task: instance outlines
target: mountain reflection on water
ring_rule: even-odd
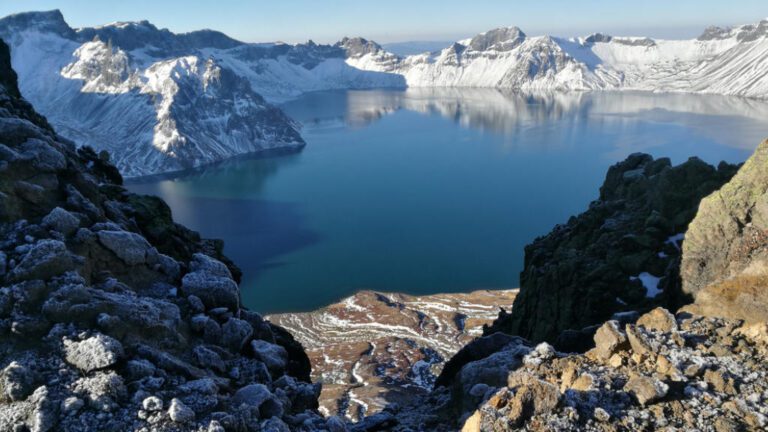
[[[184,174],[146,180],[129,185],[135,192],[159,195],[169,203],[177,220],[209,237],[225,239],[225,252],[244,270],[243,301],[248,306],[263,313],[317,309],[363,288],[421,294],[516,287],[522,266],[524,245],[587,207],[596,198],[608,166],[639,150],[680,163],[694,155],[710,163],[743,161],[768,133],[768,104],[763,101],[718,96],[634,93],[574,93],[524,94],[488,89],[412,89],[322,92],[308,94],[281,106],[302,125],[307,147],[293,154],[248,156]]]

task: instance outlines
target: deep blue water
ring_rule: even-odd
[[[351,91],[312,93],[284,105],[285,110],[302,124],[307,146],[301,153],[227,162],[190,175],[129,185],[136,192],[160,195],[169,203],[177,220],[209,237],[225,239],[225,251],[244,270],[243,298],[246,305],[264,313],[312,310],[364,288],[421,294],[517,286],[526,244],[585,208],[596,197],[608,166],[639,150],[680,163],[694,154],[711,163],[743,161],[768,133],[768,103],[727,97],[620,93],[526,96],[492,90],[447,90]]]

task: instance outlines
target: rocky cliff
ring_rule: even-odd
[[[106,154],[97,154],[87,147],[79,148],[56,134],[43,117],[20,97],[7,46],[0,41],[0,431],[100,431],[104,430],[229,431],[346,430],[339,418],[325,419],[316,410],[320,387],[309,382],[309,361],[299,344],[285,331],[240,306],[237,269],[221,255],[221,243],[208,241],[172,221],[168,207],[158,199],[129,194],[121,185],[121,177]]]
[[[581,330],[602,323],[616,313],[624,311],[645,311],[661,304],[674,310],[689,301],[680,288],[679,268],[681,245],[688,225],[695,215],[701,199],[722,186],[737,171],[735,166],[723,164],[716,168],[694,158],[674,167],[667,158],[655,160],[650,155],[636,154],[610,168],[597,200],[591,203],[587,211],[554,228],[548,235],[539,238],[526,247],[524,268],[520,280],[520,291],[510,314],[503,314],[485,333],[501,332],[521,336],[534,342],[547,341],[566,351],[583,350],[591,343],[591,329]]]
[[[757,321],[764,320],[768,315],[768,226],[768,141],[764,141],[729,183],[703,200],[696,218],[691,222],[683,248],[681,271],[683,282],[683,290],[696,297],[696,304],[689,310],[710,313],[716,313],[720,316]]]
[[[591,348],[585,354],[563,353],[545,341],[538,344],[494,330],[515,324],[516,314],[503,314],[485,336],[472,341],[447,362],[433,392],[409,408],[391,410],[400,423],[393,429],[473,432],[517,430],[542,431],[562,430],[585,431],[686,430],[739,431],[765,430],[768,425],[768,302],[765,294],[764,253],[768,241],[763,235],[766,185],[765,142],[734,176],[732,167],[722,166],[717,170],[693,159],[673,176],[667,162],[665,179],[651,168],[657,163],[644,156],[634,156],[610,170],[599,201],[586,212],[534,244],[549,240],[562,247],[547,255],[547,266],[530,273],[550,281],[549,299],[539,293],[523,302],[558,304],[564,296],[587,313],[586,305],[594,303],[583,293],[572,298],[571,277],[596,259],[605,265],[594,253],[597,242],[619,239],[607,250],[621,258],[650,252],[659,257],[657,249],[627,248],[625,241],[636,242],[639,231],[622,231],[619,238],[611,234],[611,227],[643,229],[643,236],[652,238],[658,225],[685,234],[682,250],[666,242],[677,251],[666,270],[678,282],[661,286],[659,297],[672,288],[679,292],[678,301],[696,301],[674,314],[659,306],[642,315],[635,310],[650,307],[654,302],[627,304],[609,320],[594,326],[591,331],[568,332],[556,342],[582,340],[589,335]],[[527,332],[549,331],[561,316],[553,309],[554,314],[528,315]],[[697,206],[696,197],[732,176],[732,180]],[[612,201],[622,209],[606,220],[598,209]],[[625,289],[626,273],[613,282]],[[685,227],[698,206],[698,212],[686,233]],[[584,223],[590,217],[595,218],[589,230]],[[514,307],[525,293],[525,284]],[[661,251],[666,256],[674,251],[666,249]],[[612,264],[621,270],[621,260]],[[682,274],[677,263],[683,259]],[[580,226],[582,242],[577,242]],[[534,262],[528,254],[526,264]],[[660,225],[648,221],[666,221]]]

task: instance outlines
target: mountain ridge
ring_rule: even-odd
[[[710,27],[698,39],[674,41],[639,37],[618,37],[597,33],[584,37],[527,36],[519,27],[503,27],[487,31],[434,52],[403,56],[391,53],[377,43],[361,37],[345,38],[334,44],[245,43],[211,29],[177,34],[144,21],[118,22],[102,26],[72,29],[59,11],[20,13],[0,19],[0,35],[11,45],[22,91],[61,133],[81,143],[112,153],[115,162],[127,178],[185,170],[239,155],[275,148],[299,149],[304,145],[298,125],[272,105],[308,92],[323,90],[424,87],[484,87],[526,92],[561,92],[617,90],[706,93],[762,98],[768,97],[768,21],[730,28]],[[217,68],[216,75],[229,77],[223,87],[218,80],[206,80],[206,68]]]

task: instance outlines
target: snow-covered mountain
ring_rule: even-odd
[[[197,45],[226,45],[227,37],[211,32],[178,36],[156,29],[147,23],[118,24],[92,29],[72,30],[63,20],[61,13],[56,12],[13,15],[0,21],[0,36],[12,46],[13,63],[19,72],[21,90],[63,135],[100,150],[108,150],[123,174],[129,177],[188,169],[242,154],[277,147],[302,147],[304,143],[294,122],[253,90],[248,81],[212,57],[193,52]],[[143,45],[141,35],[148,37]]]
[[[0,36],[10,44],[22,91],[62,133],[94,148],[109,150],[125,176],[133,176],[179,170],[266,148],[304,145],[295,123],[268,102],[281,102],[312,90],[424,87],[477,87],[535,91],[635,90],[666,92],[693,92],[768,98],[768,18],[757,24],[730,28],[708,28],[698,39],[673,41],[633,37],[613,37],[598,33],[585,38],[532,37],[515,27],[495,29],[456,43],[440,51],[408,56],[392,54],[374,42],[359,38],[346,38],[334,45],[269,43],[261,44],[243,43],[211,29],[177,35],[146,22],[120,22],[92,28],[72,29],[58,11],[16,14],[0,20]]]
[[[517,27],[496,29],[456,43],[440,52],[405,57],[393,67],[391,60],[378,65],[382,53],[373,53],[347,61],[358,68],[392,72],[405,77],[407,85],[413,87],[492,87],[522,90],[631,90],[710,93],[764,98],[768,96],[768,18],[757,24],[730,28],[709,27],[699,38],[692,40],[657,40],[633,37],[613,37],[601,34],[569,39],[546,36],[529,37]]]

